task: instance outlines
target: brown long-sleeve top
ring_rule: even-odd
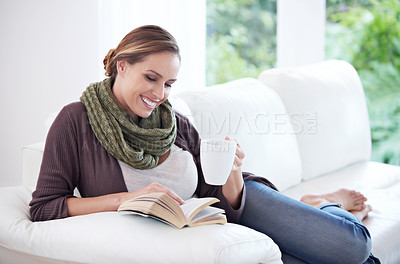
[[[89,123],[85,106],[80,101],[67,105],[62,109],[52,125],[47,136],[42,163],[36,188],[32,195],[30,211],[32,221],[42,221],[67,217],[67,206],[66,199],[73,196],[74,189],[77,187],[82,197],[92,197],[121,192],[128,192],[118,160],[109,154],[98,141]],[[222,192],[222,187],[209,185],[205,183],[200,163],[200,136],[188,119],[179,113],[175,113],[177,124],[177,135],[175,145],[192,154],[198,173],[198,184],[195,193],[198,197],[217,197],[220,201],[216,206],[225,209],[228,221],[236,223],[239,221],[245,204],[246,192],[244,188],[240,208],[236,210],[232,208]],[[256,180],[272,188],[276,189],[274,185],[263,177],[259,177],[249,173],[243,173],[244,180]]]

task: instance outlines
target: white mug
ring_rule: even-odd
[[[200,149],[200,157],[203,174],[206,182],[211,185],[223,185],[225,184],[232,169],[236,151],[236,144],[235,142],[223,139],[202,139]]]

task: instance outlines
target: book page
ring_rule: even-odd
[[[171,197],[165,193],[152,193],[136,197],[127,201],[120,205],[117,211],[131,211],[135,213],[139,212],[143,215],[155,216],[157,218],[163,219],[168,222],[178,227],[178,228],[182,228],[187,222],[185,217],[178,203]]]
[[[222,209],[214,207],[208,206],[202,210],[192,218],[192,222],[200,221],[212,216],[218,216],[216,215],[223,216],[225,215],[222,215],[225,211]]]
[[[192,198],[185,201],[185,203],[180,206],[186,218],[188,223],[191,221],[191,220],[199,211],[208,206],[219,201],[217,198],[212,197],[209,197],[205,198]]]
[[[175,227],[180,228],[184,227],[184,225],[179,225],[179,226],[170,222],[166,220],[151,214],[147,214],[139,211],[134,211],[131,210],[127,211],[120,211],[119,213],[123,215],[131,215],[129,214],[137,215],[143,217],[154,219],[158,221],[162,222],[168,225]]]
[[[189,224],[189,226],[193,227],[195,226],[209,224],[223,224],[227,223],[227,220],[225,215],[222,213],[226,212],[222,209],[208,206],[193,217],[192,221]]]
[[[226,223],[226,217],[223,209],[208,206],[219,201],[217,198],[212,197],[202,198],[192,198],[184,202],[184,204],[180,205],[171,197],[165,193],[150,193],[152,194],[147,194],[125,201],[118,209],[119,212],[127,211],[131,213],[154,218],[180,228],[187,226],[193,226],[208,223]],[[191,223],[193,218],[195,219],[195,223]]]

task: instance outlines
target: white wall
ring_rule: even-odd
[[[12,1],[2,1],[0,5],[1,67],[0,87],[3,92],[0,105],[1,135],[1,157],[0,182],[1,186],[16,185],[21,184],[22,170],[22,156],[21,147],[45,139],[45,121],[49,113],[57,110],[63,105],[69,102],[76,101],[85,86],[98,78],[97,59],[97,2],[93,0],[78,1],[44,0],[28,1],[14,0]]]
[[[3,93],[0,98],[1,144],[0,186],[20,185],[22,175],[22,147],[45,139],[46,131],[45,122],[49,114],[60,109],[63,105],[77,100],[88,84],[104,78],[102,60],[109,49],[114,48],[126,33],[135,27],[146,24],[157,24],[167,29],[176,37],[181,49],[182,57],[182,66],[173,93],[205,86],[205,51],[206,9],[205,0],[84,0],[0,0],[0,56],[1,60],[0,73],[0,86]],[[277,62],[279,67],[294,66],[324,60],[325,0],[278,0],[278,33]]]
[[[172,94],[188,89],[192,89],[205,86],[205,58],[206,16],[206,0],[145,0],[112,0],[114,1],[103,0],[100,7],[101,19],[100,31],[101,37],[100,45],[101,54],[108,52],[111,47],[115,48],[121,39],[132,29],[145,24],[154,24],[159,25],[166,29],[176,38],[181,50],[182,63],[177,82],[173,86]]]
[[[45,122],[49,114],[60,109],[65,104],[78,100],[82,92],[88,84],[104,78],[102,60],[109,49],[115,47],[125,34],[135,27],[145,24],[158,24],[174,34],[182,50],[182,67],[175,90],[182,90],[204,85],[205,45],[205,0],[196,0],[192,1],[180,0],[167,1],[159,0],[141,1],[137,0],[119,0],[115,1],[101,0],[15,0],[0,2],[0,56],[1,60],[0,73],[0,86],[3,93],[1,97],[0,112],[1,130],[0,134],[1,150],[0,186],[20,185],[22,176],[22,147],[45,139],[46,131]]]
[[[325,59],[325,32],[326,10],[326,0],[278,0],[277,5],[277,67],[289,67],[302,65],[312,63],[319,62]]]

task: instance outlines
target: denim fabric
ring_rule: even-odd
[[[246,181],[246,188],[247,195],[241,222],[242,225],[252,228],[265,234],[272,238],[282,251],[282,259],[285,263],[316,263],[320,264],[329,263],[351,264],[362,263],[380,263],[378,259],[374,258],[370,253],[371,247],[371,241],[369,232],[356,217],[352,214],[335,205],[326,206],[321,210],[286,196],[260,183],[253,181]]]

